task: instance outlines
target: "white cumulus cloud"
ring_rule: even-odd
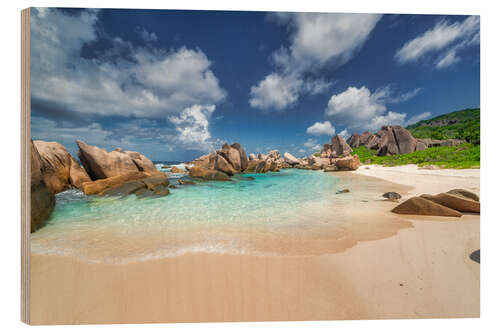
[[[336,124],[347,126],[346,129],[362,131],[367,130],[375,131],[383,125],[404,125],[407,123],[406,118],[406,113],[401,113],[388,111],[387,104],[390,103],[402,102],[408,100],[409,96],[413,97],[417,94],[413,92],[406,93],[399,96],[393,94],[395,93],[386,87],[381,88],[372,93],[369,89],[364,86],[360,88],[354,87],[350,87],[341,93],[332,95],[325,111],[325,116]]]
[[[194,50],[183,47],[176,50],[148,49],[135,47],[119,38],[111,39],[114,48],[128,54],[130,61],[122,57],[114,61],[109,60],[105,55],[99,58],[87,59],[79,56],[84,44],[97,40],[95,24],[97,20],[98,11],[84,11],[78,15],[68,15],[54,9],[45,9],[41,11],[32,11],[32,96],[35,102],[51,103],[59,108],[74,112],[108,115],[156,117],[171,113],[177,113],[194,104],[214,104],[223,100],[227,94],[219,85],[218,80],[210,69],[212,63],[200,49]],[[108,50],[111,58],[115,49]]]
[[[387,125],[400,125],[404,126],[405,125],[406,113],[400,113],[389,111],[388,113],[383,115],[375,116],[367,126],[367,130],[375,131],[381,128],[382,126]]]
[[[287,106],[297,101],[300,87],[302,84],[302,80],[289,76],[283,76],[276,73],[271,73],[256,86],[252,86],[250,94],[251,96],[249,102],[252,107],[258,108],[264,110],[274,109],[277,110],[281,110]]]
[[[385,113],[387,109],[382,100],[376,95],[371,93],[370,90],[363,86],[362,88],[350,87],[342,93],[332,95],[329,101],[325,114],[326,117],[330,117],[336,123],[348,126],[353,128],[360,127],[365,127],[371,123],[372,119]]]
[[[137,46],[121,38],[98,33],[97,23],[99,19],[99,10],[86,10],[71,15],[56,9],[33,9],[31,17],[31,76],[32,109],[46,117],[66,115],[66,120],[85,119],[113,116],[148,119],[172,119],[172,124],[183,130],[175,132],[179,136],[178,140],[169,141],[190,144],[197,142],[205,145],[211,137],[207,127],[201,122],[194,121],[192,131],[187,128],[191,118],[196,118],[193,110],[209,105],[200,111],[207,122],[216,105],[225,99],[226,93],[220,85],[217,77],[211,69],[212,63],[202,50],[183,47],[168,50],[157,48]],[[96,42],[105,38],[110,47],[99,54],[89,57],[82,57],[81,52],[85,44]],[[157,38],[156,34],[142,29],[138,31],[143,38],[151,41]],[[157,139],[155,131],[150,131],[150,139]],[[191,143],[187,135],[192,132],[194,136]],[[174,124],[174,120],[185,122]]]
[[[211,139],[211,135],[209,129],[209,121],[212,114],[215,110],[215,105],[193,105],[192,107],[186,108],[178,115],[169,117],[169,120],[176,125],[176,129],[179,134],[178,138],[180,142],[184,144],[187,148],[191,148],[195,150],[202,150],[207,151],[213,149]]]
[[[268,75],[251,89],[250,106],[266,110],[271,109],[281,110],[294,104],[302,94],[315,94],[324,92],[331,86],[332,82],[327,82],[317,77],[311,80],[303,79],[307,75],[317,76],[322,68],[340,66],[347,62],[364,43],[382,15],[372,14],[344,14],[322,13],[275,13],[272,17],[291,28],[290,46],[279,49],[272,54],[273,61],[277,68],[276,72]],[[269,84],[270,76],[275,78],[274,85],[275,91],[287,91],[286,98],[274,98],[262,92],[264,86]],[[290,82],[293,82],[293,89],[290,89]],[[274,76],[278,76],[282,79],[278,80]]]
[[[333,136],[335,133],[335,129],[332,125],[330,121],[325,121],[323,122],[315,122],[312,126],[308,127],[306,132],[309,134],[316,136],[325,135]]]

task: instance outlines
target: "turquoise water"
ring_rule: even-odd
[[[32,251],[36,253],[73,255],[89,260],[121,260],[125,258],[159,257],[195,251],[225,251],[229,250],[246,251],[255,246],[255,239],[275,234],[278,238],[287,236],[287,230],[308,230],[322,223],[322,218],[331,218],[331,213],[324,214],[339,187],[339,178],[330,174],[305,170],[285,169],[278,173],[246,174],[242,177],[235,176],[231,182],[199,182],[195,185],[184,185],[172,190],[169,196],[158,198],[138,198],[133,195],[124,198],[112,197],[84,196],[81,191],[71,190],[57,194],[55,210],[46,226],[32,234]],[[181,175],[172,175],[171,183],[175,184]],[[348,193],[339,200],[348,200]],[[247,177],[255,177],[251,181]]]

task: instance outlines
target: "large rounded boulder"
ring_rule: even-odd
[[[279,163],[269,157],[268,159],[252,160],[249,161],[247,169],[246,168],[245,173],[266,173],[270,171],[273,172],[279,172],[280,168],[278,164]]]
[[[285,152],[284,155],[284,161],[290,165],[293,166],[299,164],[300,164],[300,160],[291,154],[287,152]]]
[[[226,143],[222,145],[222,149],[221,149],[217,151],[218,155],[222,156],[231,166],[233,170],[233,173],[241,172],[242,170],[240,151],[239,151]]]
[[[87,195],[99,195],[124,196],[132,194],[136,194],[138,196],[164,196],[169,194],[168,186],[169,184],[168,176],[164,173],[160,172],[155,172],[133,171],[124,174],[94,181],[83,183],[83,192]]]
[[[155,167],[154,163],[141,153],[133,151],[125,151],[126,154],[129,155],[139,171],[152,172],[157,171],[156,167]],[[119,149],[117,149],[117,151],[122,151]]]
[[[81,184],[84,182],[90,181],[90,179],[86,172],[70,154],[62,144],[55,142],[47,142],[38,140],[33,142],[38,151],[41,158],[41,169],[45,182],[52,193],[58,193],[63,191],[72,187],[81,188]]]
[[[249,161],[245,151],[241,145],[236,142],[231,145],[224,143],[220,149],[209,154],[200,157],[193,161],[192,164],[197,167],[208,170],[215,170],[224,173],[229,176],[232,176],[242,172],[248,167]]]
[[[379,132],[377,133],[380,137],[379,144],[379,149],[377,153],[378,156],[395,155],[399,154],[399,150],[396,139],[392,130],[392,126],[383,126]]]
[[[241,167],[240,171],[242,171],[246,169],[248,165],[248,158],[246,153],[244,149],[239,143],[236,142],[231,145],[232,148],[237,149],[240,155],[240,163]]]
[[[81,141],[77,140],[77,144],[79,148],[78,154],[79,158],[87,173],[92,180],[103,179],[129,173],[127,172],[142,171],[153,172],[157,171],[153,163],[146,157],[140,153],[128,151],[126,152],[118,148],[114,151],[108,152],[104,149],[94,146],[89,145]]]
[[[232,179],[225,173],[217,170],[200,167],[194,166],[196,167],[191,168],[189,172],[189,176],[192,178],[205,180],[224,181],[229,181]]]
[[[359,147],[360,145],[361,139],[361,135],[356,133],[354,135],[353,133],[347,141],[350,147],[355,148]]]
[[[215,153],[210,156],[209,166],[209,169],[217,170],[226,174],[229,176],[233,176],[236,172],[236,171],[233,167],[221,154]]]
[[[479,201],[479,196],[472,192],[464,189],[453,189],[447,192],[447,193],[462,197],[470,199],[475,201]]]
[[[378,156],[394,155],[401,154],[407,154],[416,151],[418,142],[412,135],[409,131],[398,125],[396,126],[383,126],[377,134],[380,138],[378,143],[379,149],[377,153]]]
[[[369,149],[378,149],[379,147],[379,145],[380,137],[374,134],[370,134],[372,135],[366,140],[365,147]]]
[[[460,212],[437,203],[426,199],[422,197],[414,197],[405,201],[394,208],[392,212],[399,214],[415,215],[436,216],[461,217],[462,215]]]
[[[137,170],[135,171],[130,171],[119,175],[93,181],[86,182],[82,184],[82,191],[87,195],[94,195],[99,194],[105,191],[131,181],[136,181],[150,176],[150,174],[146,173]]]
[[[49,217],[55,205],[55,197],[53,192],[51,192],[45,182],[42,172],[42,161],[39,153],[32,140],[30,147],[31,150],[30,157],[31,171],[31,187],[30,202],[31,200],[30,209],[30,222],[31,232],[33,232],[42,226]]]
[[[480,205],[479,201],[474,200],[460,196],[448,193],[442,193],[435,195],[431,195],[425,194],[421,196],[426,199],[447,207],[461,212],[465,212],[480,213]]]
[[[341,156],[346,156],[351,154],[352,153],[352,149],[351,148],[347,143],[344,138],[339,135],[336,135],[332,138],[331,143],[332,150],[334,153],[334,157]]]
[[[417,144],[417,140],[414,138],[410,132],[401,126],[394,126],[393,125],[392,130],[396,139],[399,151],[399,154],[406,154],[414,152],[416,149]]]
[[[360,160],[358,155],[357,154],[353,156],[350,155],[346,157],[334,159],[333,163],[336,167],[338,171],[354,171],[358,169],[360,165]]]

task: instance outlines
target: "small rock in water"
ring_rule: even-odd
[[[160,168],[165,169],[171,168],[171,166],[169,165],[164,165]]]
[[[195,182],[194,182],[190,180],[186,180],[180,179],[178,181],[180,186],[181,185],[195,185]]]
[[[179,188],[175,185],[172,184],[168,185],[168,188],[174,189]]]
[[[348,193],[351,191],[348,189],[344,189],[337,191],[336,194]]]
[[[382,195],[382,196],[387,199],[391,201],[397,202],[400,198],[401,200],[401,195],[399,193],[393,192],[387,192]]]

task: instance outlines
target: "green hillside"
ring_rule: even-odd
[[[406,154],[387,156],[377,156],[377,150],[370,150],[363,146],[353,149],[353,153],[358,155],[362,163],[369,164],[378,164],[386,166],[394,166],[412,164],[416,164],[420,166],[431,165],[436,165],[442,168],[455,168],[459,169],[466,168],[476,168],[480,167],[480,146],[472,144],[466,143],[459,146],[451,147],[432,147],[422,151],[417,151],[412,153]]]
[[[448,139],[462,139],[474,144],[479,144],[480,140],[480,108],[475,109],[466,109],[438,116],[428,120],[423,120],[406,128],[417,138]]]

